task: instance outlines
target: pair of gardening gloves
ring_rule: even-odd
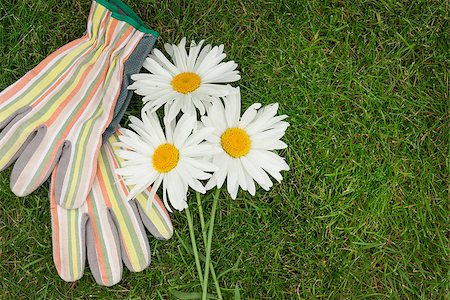
[[[158,34],[145,26],[142,20],[127,6],[119,0],[95,0],[91,7],[85,35],[58,49],[20,79],[0,93],[0,170],[5,169],[14,163],[11,178],[11,189],[17,196],[25,196],[32,192],[50,177],[50,202],[52,222],[54,263],[59,274],[65,281],[76,281],[84,275],[86,257],[95,280],[101,285],[110,286],[120,281],[124,263],[130,271],[141,271],[150,264],[150,250],[145,227],[155,238],[166,240],[172,236],[173,228],[167,212],[159,198],[149,199],[150,190],[143,192],[130,201],[126,201],[130,189],[114,171],[124,163],[114,152],[120,133],[119,123],[130,101],[131,94],[127,89],[131,74],[138,73],[146,57],[154,45]]]

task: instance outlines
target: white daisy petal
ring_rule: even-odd
[[[174,120],[181,110],[183,101],[175,100],[177,101],[174,101],[172,105],[171,105],[169,109],[169,113],[165,116],[170,120]]]
[[[192,176],[186,168],[180,164],[180,165],[176,170],[182,179],[183,178],[184,178],[189,186],[196,191],[202,193],[206,193],[206,190],[199,180],[193,177]],[[209,177],[203,179],[209,179],[211,175],[207,176]]]
[[[236,199],[237,193],[239,187],[237,170],[234,166],[235,160],[232,160],[227,169],[227,189],[230,195],[233,200]]]
[[[174,99],[173,95],[169,93],[169,94],[166,95],[156,100],[149,99],[145,96],[142,100],[144,104],[145,104],[142,110],[145,111],[152,113],[157,111],[162,105],[166,105],[166,106],[170,105],[173,101]]]
[[[168,204],[167,189],[167,181],[169,180],[163,180],[163,202],[165,206],[169,212],[173,212],[170,207],[169,202]]]
[[[167,190],[170,202],[173,207],[178,210],[182,210],[187,207],[186,204],[186,193],[184,193],[186,183],[182,180],[181,176],[179,176],[177,172],[173,171],[166,174],[168,182]],[[177,183],[178,181],[178,184],[174,184],[172,183]],[[187,193],[187,188],[186,191]]]
[[[187,138],[191,134],[196,121],[196,120],[195,116],[183,115],[178,122],[178,123],[174,131],[173,137],[175,146],[178,148],[182,147],[185,143]]]
[[[196,72],[209,52],[211,51],[212,47],[210,44],[207,44],[200,52],[197,59],[196,63],[193,70]]]
[[[204,77],[207,73],[209,71],[216,65],[220,63],[226,56],[225,54],[219,54],[218,47],[213,47],[210,52],[206,55],[202,62],[199,66],[197,70],[197,73],[202,77]]]
[[[235,70],[237,66],[237,64],[233,61],[228,61],[230,62],[220,64],[215,67],[212,68],[204,75],[203,80],[205,83],[218,82],[233,82],[239,80],[240,78],[239,72]]]
[[[225,104],[225,114],[227,122],[228,127],[236,127],[240,117],[240,110],[241,104],[240,95],[240,91],[239,87],[235,88],[230,88],[230,93]]]
[[[211,127],[215,128],[217,133],[221,134],[226,130],[227,126],[225,116],[225,109],[222,104],[223,103],[219,102],[212,106],[208,113],[208,117],[202,118],[202,121],[207,120],[207,123],[204,123],[206,128],[207,127]]]
[[[254,103],[244,112],[239,123],[239,127],[245,129],[248,124],[252,122],[255,117],[257,113],[257,108],[258,110],[261,106],[261,104],[259,103]]]
[[[176,122],[176,120],[174,119],[169,119],[167,116],[167,112],[166,115],[163,119],[165,130],[165,134],[167,142],[168,143],[173,144],[173,133]]]
[[[243,168],[244,170],[246,183],[248,190],[248,191],[253,197],[256,193],[256,189],[254,181],[251,175],[249,175],[247,171]]]
[[[173,54],[173,47],[174,45],[166,43],[165,42],[164,47],[165,50],[172,58]]]
[[[234,162],[234,168],[236,168],[238,177],[238,180],[239,184],[244,191],[247,191],[247,184],[245,176],[246,176],[243,169],[242,164],[239,159],[235,159]]]
[[[204,140],[208,139],[209,137],[213,135],[214,129],[214,128],[209,127],[205,127],[198,130],[187,138],[185,143],[184,146],[187,147],[192,145],[197,144]]]
[[[269,186],[269,188],[273,184],[267,174],[257,165],[256,165],[246,157],[244,156],[240,158],[243,165],[251,176],[252,176],[255,181],[263,187],[265,186]]]
[[[187,72],[187,55],[185,47],[186,43],[186,39],[184,36],[181,41],[179,45],[173,45],[173,54],[172,56],[177,67],[179,69],[183,72]]]
[[[217,188],[221,188],[227,176],[227,167],[230,163],[231,157],[224,153],[222,153],[214,157],[214,163],[216,166],[220,166],[218,170],[215,172],[213,176],[215,176],[217,183]]]
[[[182,156],[199,157],[204,157],[212,154],[216,151],[215,150],[211,145],[206,144],[202,144],[200,145],[184,147],[180,153]]]
[[[183,159],[185,163],[189,164],[192,168],[194,168],[198,170],[202,170],[207,172],[210,171],[214,171],[218,170],[218,167],[214,164],[206,160],[200,159],[195,159],[190,157],[186,157]]]
[[[193,168],[191,165],[187,164],[185,166],[186,168],[184,169],[188,170],[189,174],[189,178],[185,178],[190,180],[191,177],[194,178],[201,180],[205,180],[210,178],[212,174]]]
[[[168,60],[160,50],[156,49],[154,49],[153,52],[154,55],[159,59],[161,64],[165,66],[171,74],[172,75],[178,74],[180,71],[179,69]]]
[[[130,160],[137,161],[138,164],[148,163],[150,160],[150,155],[154,152],[152,150],[149,155],[149,156],[142,156],[142,154],[140,153],[130,151],[122,150],[117,150],[116,153],[118,156],[126,160]]]
[[[170,79],[166,78],[153,74],[144,73],[142,74],[135,74],[130,77],[135,81],[135,82],[129,86],[128,85],[128,89],[144,89],[157,90],[161,88],[161,87],[172,88],[171,82]]]
[[[145,103],[150,101],[154,101],[158,100],[163,97],[166,99],[170,99],[169,95],[175,95],[175,93],[173,93],[172,89],[169,85],[169,87],[162,87],[152,88],[151,90],[143,88],[137,89],[134,91],[139,95],[145,96],[144,97],[142,101]]]
[[[287,165],[286,164],[286,169],[284,166],[269,160],[264,160],[264,156],[260,154],[251,153],[247,156],[253,163],[254,165],[259,164],[262,169],[274,178],[279,182],[281,182],[282,178],[282,177],[279,171],[288,169]],[[270,156],[268,155],[265,157],[267,158]]]
[[[256,149],[275,150],[279,149],[283,149],[287,147],[287,145],[278,138],[281,138],[284,134],[284,132],[280,132],[279,134],[260,134],[259,133],[260,137],[253,137],[252,140],[252,148]]]
[[[157,113],[151,113],[145,112],[141,115],[143,122],[143,129],[147,129],[148,132],[152,134],[152,138],[154,138],[155,139],[157,143],[161,144],[166,142],[166,138],[165,138],[163,130],[156,114]]]
[[[197,44],[196,46],[194,41],[191,42],[191,46],[189,52],[188,63],[187,65],[189,70],[194,70],[195,64],[198,58],[198,56],[203,45],[204,41],[205,40],[201,40],[198,45]]]
[[[166,175],[160,174],[159,174],[152,187],[152,189],[149,196],[149,199],[153,199],[155,196],[156,192],[159,188],[165,176]]]
[[[135,196],[153,183],[152,179],[154,178],[149,176],[147,180],[143,180],[140,184],[135,184],[137,185],[133,186],[128,195],[126,201],[128,201],[132,200]]]
[[[229,94],[229,88],[226,86],[220,84],[204,83],[195,91],[195,95],[202,98],[202,101],[208,101],[209,96],[218,97],[223,97]]]
[[[219,135],[215,134],[217,133],[213,133],[209,135],[204,139],[207,141],[213,144],[218,145],[220,144],[220,140],[221,140],[219,136]]]
[[[158,75],[166,79],[171,79],[171,74],[154,60],[150,58],[148,58],[144,61],[143,66],[145,68],[152,73],[156,75]]]
[[[260,162],[262,167],[265,169],[277,170],[278,171],[285,170],[289,170],[289,167],[283,158],[274,153],[270,151],[265,150],[253,149],[247,156],[251,156],[253,160],[258,161]]]
[[[212,189],[217,186],[217,184],[216,180],[214,176],[212,176],[209,180],[205,186],[205,189],[208,191]]]
[[[198,97],[193,96],[192,95],[191,100],[194,105],[198,110],[200,114],[200,115],[204,115],[206,111],[205,107],[203,103]]]
[[[252,134],[270,127],[273,123],[274,122],[271,122],[275,115],[278,109],[278,104],[274,104],[264,107],[257,112],[257,118],[252,123],[248,125],[246,129],[249,134]]]

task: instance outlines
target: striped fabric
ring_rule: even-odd
[[[115,105],[120,92],[124,64],[144,37],[153,34],[151,30],[143,26],[142,21],[118,0],[98,0],[93,2],[89,16],[86,34],[81,38],[70,43],[57,50],[19,80],[4,90],[0,96],[0,169],[5,169],[17,159],[11,177],[11,189],[16,195],[23,196],[29,194],[41,185],[53,170],[54,191],[57,202],[65,208],[79,208],[87,198],[97,167],[97,158],[101,143],[101,136],[112,119]]]
[[[156,238],[166,240],[172,237],[173,228],[167,212],[159,198],[154,199],[147,205],[149,191],[138,195],[135,201],[125,202],[129,189],[115,172],[122,162],[117,160],[111,145],[119,140],[115,133],[100,149],[97,174],[91,191],[84,205],[78,209],[65,209],[58,205],[55,197],[54,188],[51,188],[50,194],[53,234],[53,253],[55,265],[61,277],[66,281],[74,281],[82,277],[87,248],[87,256],[91,270],[97,283],[101,285],[110,286],[119,282],[122,276],[122,260],[131,271],[137,272],[142,270],[150,264],[150,252],[147,238],[143,224]]]

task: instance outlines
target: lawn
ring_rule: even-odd
[[[243,299],[385,299],[449,299],[450,230],[449,213],[449,118],[450,4],[446,1],[239,1],[235,0],[219,1],[155,1],[131,0],[126,2],[138,12],[149,25],[161,33],[157,47],[162,48],[164,42],[177,42],[183,37],[224,45],[228,56],[239,64],[244,109],[254,102],[265,104],[279,102],[281,114],[288,114],[290,125],[284,140],[290,147],[282,152],[292,170],[284,173],[284,181],[269,192],[259,189],[255,198],[241,191],[235,201],[223,194],[219,206],[212,255],[225,299],[231,298],[237,286]],[[199,291],[194,260],[189,248],[189,234],[185,213],[171,215],[177,232],[169,242],[151,241],[153,260],[151,267],[140,273],[124,272],[123,280],[112,288],[98,287],[87,269],[83,278],[75,283],[66,283],[59,278],[52,261],[51,228],[47,184],[26,198],[17,198],[9,189],[10,168],[0,173],[0,299],[36,298],[143,298],[176,299],[171,290],[190,292]],[[1,0],[0,5],[0,91],[17,80],[54,50],[83,34],[90,5],[90,0]],[[140,97],[135,97],[127,113],[137,115],[141,107]],[[210,210],[211,199],[205,199],[205,209]],[[196,204],[190,209],[196,215]]]

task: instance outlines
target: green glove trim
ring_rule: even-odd
[[[138,30],[145,33],[151,34],[158,38],[159,33],[146,26],[140,17],[128,6],[120,0],[94,0],[112,12],[112,17],[119,20],[123,21],[129,24]]]

